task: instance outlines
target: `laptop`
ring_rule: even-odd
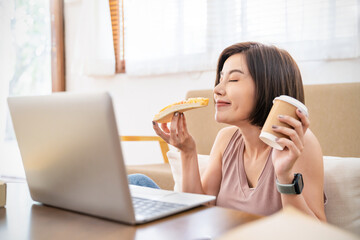
[[[8,97],[8,103],[13,124],[25,171],[27,181],[32,199],[47,205],[129,224],[138,224],[147,222],[187,210],[208,202],[215,200],[214,196],[176,192],[158,189],[129,185],[111,96],[108,92],[96,93],[75,93],[63,92],[50,95],[36,96]],[[160,209],[152,210],[156,205]]]

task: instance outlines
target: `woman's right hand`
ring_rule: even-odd
[[[183,113],[176,112],[173,117],[171,122],[170,129],[168,128],[167,123],[161,123],[161,130],[157,123],[153,121],[153,128],[158,136],[160,136],[164,141],[173,146],[177,148],[181,151],[185,153],[189,152],[196,151],[196,147],[195,142],[193,138],[189,133],[187,129],[185,117]]]

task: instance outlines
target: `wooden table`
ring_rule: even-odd
[[[145,224],[136,226],[127,225],[116,222],[80,214],[43,205],[33,201],[30,197],[29,191],[26,183],[8,183],[7,188],[7,203],[5,208],[0,208],[0,240],[13,239],[118,239],[168,239],[172,240],[179,239],[213,239],[221,235],[231,229],[242,224],[259,219],[260,217],[239,211],[216,207],[210,207],[202,206],[183,213]]]

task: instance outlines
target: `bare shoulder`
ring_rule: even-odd
[[[228,127],[222,128],[218,133],[217,137],[226,138],[231,138],[233,135],[239,128],[235,126],[230,126]]]
[[[309,142],[310,143],[314,144],[315,142],[315,144],[320,146],[319,142],[317,138],[313,132],[312,133],[311,129],[307,129],[307,130],[304,136],[305,143]]]
[[[305,154],[309,154],[310,153],[315,155],[316,156],[321,156],[322,158],[322,153],[321,146],[317,138],[314,134],[310,129],[308,129],[305,134],[304,137],[304,143],[305,141],[304,148],[304,152]]]
[[[209,164],[205,172],[202,177],[202,183],[203,189],[206,194],[215,195],[219,193],[222,175],[222,160],[223,154],[231,139],[234,134],[238,128],[236,127],[225,127],[219,131],[217,135],[210,154]]]
[[[226,127],[222,129],[219,131],[215,141],[215,143],[220,144],[227,146],[229,142],[234,134],[239,128],[234,126],[229,126],[231,127]]]
[[[231,127],[226,127],[221,129],[218,133],[217,135],[211,151],[213,153],[217,152],[215,153],[222,155],[223,151],[224,151],[235,132],[239,129],[238,128],[234,126],[229,126]]]
[[[321,146],[317,138],[314,134],[309,128],[305,133],[304,138],[304,148],[299,160],[295,166],[297,168],[299,168],[309,170],[314,170],[314,171],[322,169],[322,163],[323,165],[322,157],[322,153]],[[309,168],[309,165],[314,167]]]

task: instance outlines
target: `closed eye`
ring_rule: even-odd
[[[234,80],[236,79],[232,80],[229,80],[229,82],[237,82],[239,80]]]

